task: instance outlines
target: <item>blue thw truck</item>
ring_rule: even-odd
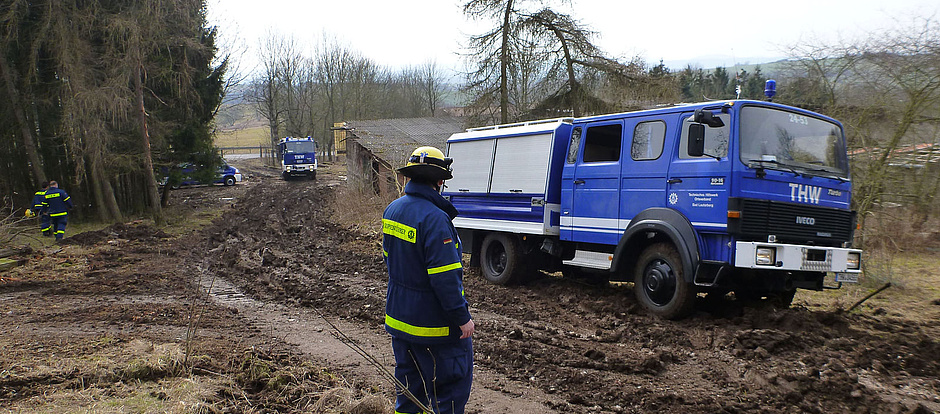
[[[501,284],[517,282],[539,270],[576,274],[599,274],[612,281],[633,282],[637,300],[652,313],[671,320],[691,314],[698,293],[724,295],[731,292],[740,298],[773,300],[788,307],[797,289],[817,290],[859,281],[861,250],[851,248],[857,217],[850,207],[851,183],[843,127],[837,120],[809,111],[765,101],[735,100],[679,105],[648,110],[579,118],[556,119],[476,128],[452,135],[447,142],[447,155],[454,159],[452,176],[443,192],[461,213],[454,221],[471,262],[490,282]]]
[[[317,146],[315,140],[309,137],[290,137],[282,138],[278,144],[278,156],[281,162],[283,179],[288,180],[294,177],[304,177],[310,179],[315,179],[318,165],[316,155]]]

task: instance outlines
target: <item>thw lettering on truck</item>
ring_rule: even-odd
[[[821,187],[812,186],[793,183],[790,183],[791,193],[791,201],[808,203],[819,204],[820,200],[820,195],[822,191]]]

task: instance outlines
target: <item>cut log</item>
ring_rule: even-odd
[[[27,246],[22,248],[16,249],[0,249],[0,258],[6,258],[14,255],[21,254],[28,254],[32,252],[32,249]]]
[[[26,263],[26,260],[13,260],[4,258],[0,258],[0,271],[5,271],[13,268],[14,267],[19,266]]]

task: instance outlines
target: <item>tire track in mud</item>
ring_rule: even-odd
[[[347,378],[386,390],[391,399],[392,384],[384,380],[378,370],[336,337],[332,325],[378,360],[390,371],[394,369],[394,358],[391,352],[390,338],[382,326],[386,280],[383,261],[376,253],[351,252],[341,247],[361,237],[330,223],[324,212],[318,211],[328,199],[328,187],[336,182],[320,174],[317,183],[268,181],[248,194],[210,238],[210,253],[198,271],[200,285],[215,303],[236,309],[250,324],[255,335],[263,335],[296,346],[298,350],[344,373]],[[468,413],[506,413],[537,414],[560,412],[549,407],[563,405],[562,401],[524,383],[517,383],[500,374],[477,365]],[[302,206],[278,204],[275,200],[281,193],[305,201]],[[278,238],[286,235],[298,242],[278,243]]]
[[[208,292],[211,299],[216,304],[236,309],[256,333],[294,346],[300,351],[319,360],[331,369],[337,369],[347,377],[367,387],[391,390],[390,382],[384,380],[378,368],[366,362],[364,358],[340,339],[334,328],[342,332],[343,336],[350,338],[362,349],[383,363],[383,368],[391,372],[395,369],[389,336],[382,330],[345,320],[330,318],[329,322],[315,309],[294,306],[254,299],[240,291],[235,285],[223,279],[205,276],[199,279],[200,286]],[[505,387],[492,384],[504,384],[508,381],[500,375],[478,369],[475,373],[475,387],[471,397],[469,413],[510,412],[524,414],[554,413],[541,401],[548,400],[539,390],[526,387]]]

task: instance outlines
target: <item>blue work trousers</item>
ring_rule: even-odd
[[[49,217],[48,213],[40,212],[39,214],[40,224],[40,228],[41,232],[45,235],[52,236],[53,230],[50,217]]]
[[[56,240],[61,240],[64,236],[67,223],[67,215],[51,217],[51,227],[53,228]]]
[[[392,346],[396,361],[395,376],[417,399],[430,408],[437,414],[463,414],[470,394],[473,372],[473,353],[471,337],[452,343],[435,345],[417,344],[392,337]],[[424,412],[398,389],[395,414],[418,414]]]

